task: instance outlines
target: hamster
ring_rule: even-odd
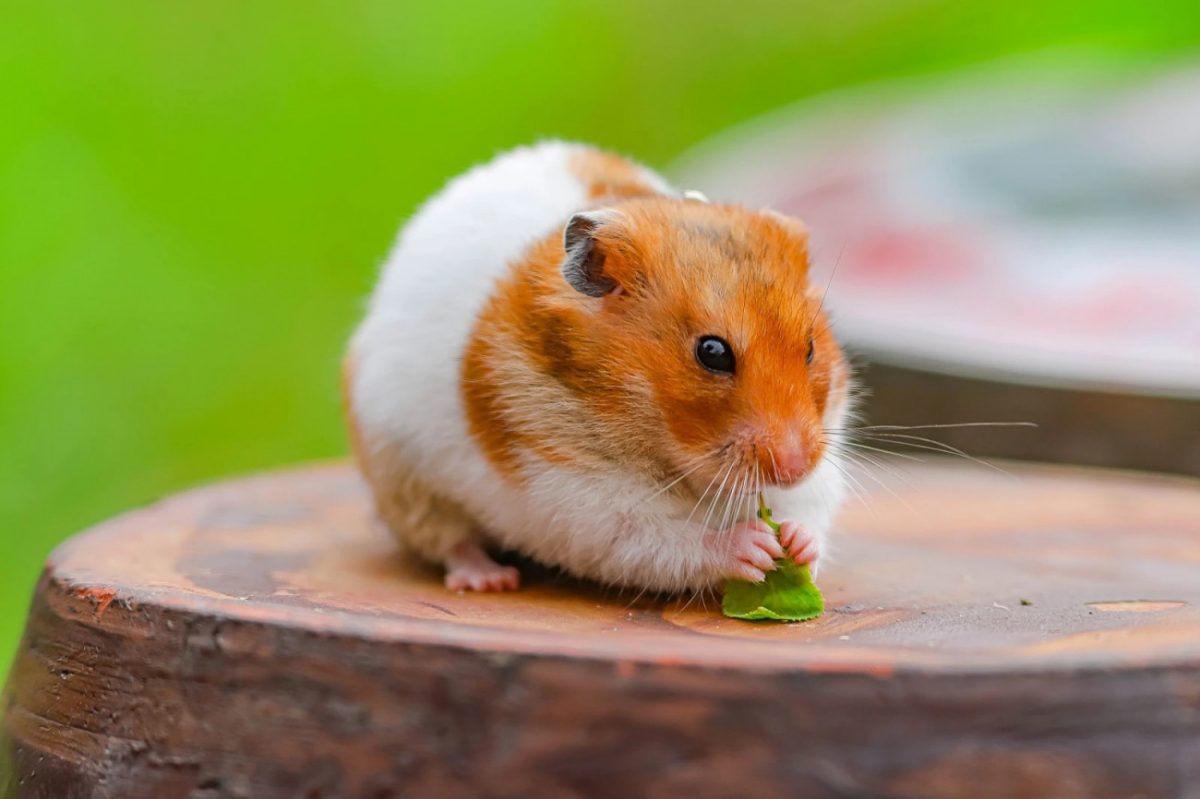
[[[681,193],[644,166],[587,146],[549,141],[509,152],[456,178],[423,206],[401,231],[345,358],[344,383],[351,441],[380,519],[406,548],[445,568],[445,587],[483,591],[517,589],[519,571],[494,561],[488,550],[508,549],[583,578],[615,586],[670,593],[714,589],[730,576],[759,582],[783,555],[815,567],[845,488],[836,437],[849,410],[851,373],[822,308],[822,290],[809,283],[806,232],[799,222],[774,213],[708,202],[694,192]],[[753,513],[760,489],[783,527],[778,538]]]

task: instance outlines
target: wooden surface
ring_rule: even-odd
[[[821,580],[830,611],[816,622],[788,626],[724,620],[713,605],[621,595],[541,572],[514,595],[450,595],[430,570],[403,561],[370,521],[364,489],[347,466],[332,464],[195,490],[74,537],[53,554],[40,585],[5,697],[0,789],[14,797],[512,796],[1099,797],[1191,797],[1200,792],[1200,490],[1194,481],[1014,466],[1005,474],[959,464],[907,465],[847,512]]]

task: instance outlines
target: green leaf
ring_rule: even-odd
[[[727,581],[724,591],[723,610],[725,616],[750,620],[803,621],[822,615],[824,607],[823,597],[812,580],[808,565],[798,565],[788,559],[776,559],[775,569],[767,574],[763,582],[757,583],[734,579]],[[760,492],[758,515],[778,534],[779,526],[771,517],[770,509],[766,507],[764,498]]]
[[[728,580],[724,590],[723,611],[726,616],[751,620],[803,621],[821,616],[824,608],[823,598],[818,588],[812,581],[808,566],[802,566],[785,559],[777,559],[775,570],[769,572],[763,582],[753,583],[742,580]]]

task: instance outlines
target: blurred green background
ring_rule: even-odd
[[[336,385],[340,351],[399,222],[448,177],[504,148],[546,135],[592,140],[662,167],[685,148],[731,124],[815,92],[892,75],[940,71],[1012,53],[1060,48],[1137,61],[1176,56],[1200,40],[1200,11],[1193,0],[1141,3],[914,0],[552,3],[523,2],[418,4],[396,2],[5,3],[0,24],[0,514],[0,676],[11,656],[43,557],[56,542],[94,521],[200,481],[345,452]]]

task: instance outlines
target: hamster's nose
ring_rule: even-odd
[[[789,446],[781,446],[773,448],[768,459],[772,468],[768,473],[774,477],[774,482],[781,486],[789,486],[798,482],[808,474],[815,464],[815,451],[801,443]]]

